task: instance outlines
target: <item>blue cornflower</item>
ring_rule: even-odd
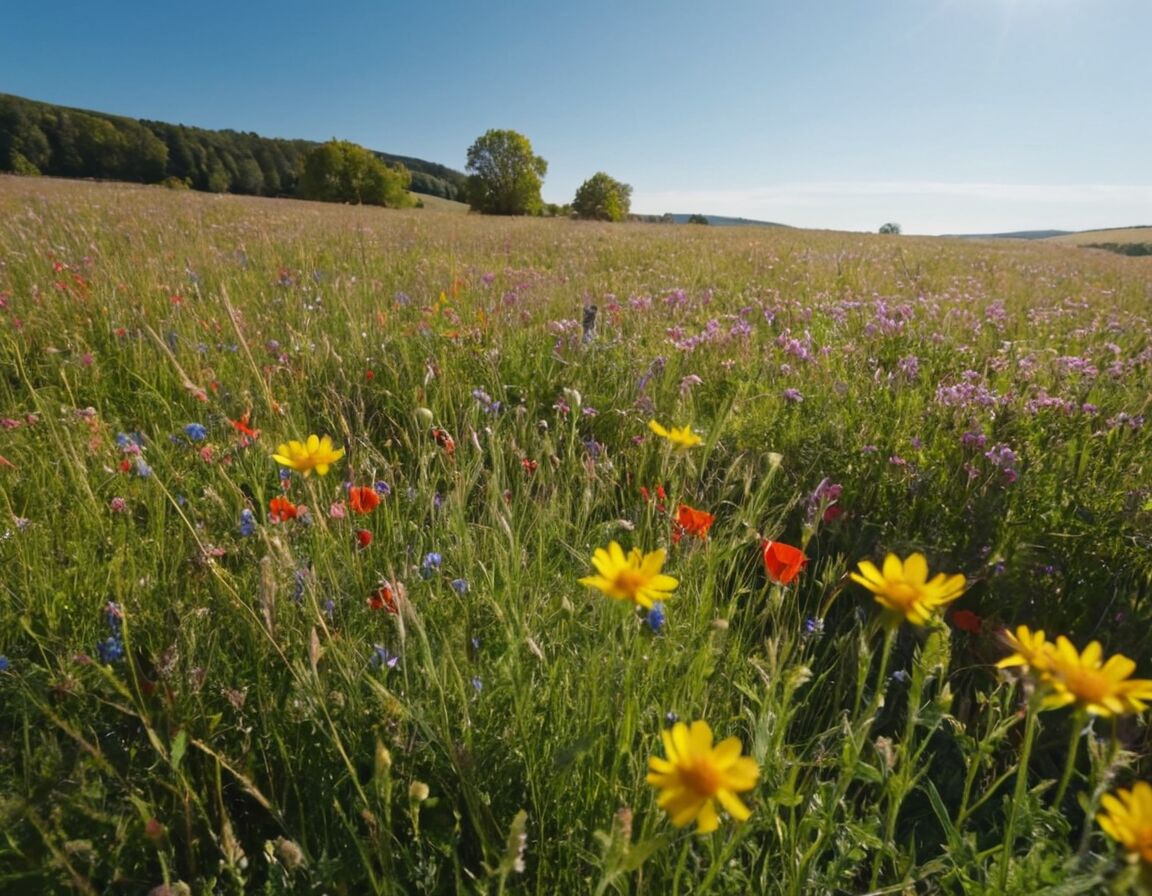
[[[185,425],[183,429],[186,436],[191,440],[196,442],[205,440],[207,437],[207,428],[202,424],[194,422]]]
[[[450,584],[453,589],[460,595],[462,596],[468,593],[470,587],[468,582],[464,579],[458,578],[452,580]]]
[[[255,521],[253,513],[249,508],[243,508],[240,513],[239,530],[241,535],[245,537],[251,536],[255,530]]]
[[[432,578],[440,567],[442,563],[442,556],[437,552],[429,552],[423,559],[420,569],[420,574],[423,579],[427,580]]]
[[[369,661],[370,666],[374,669],[393,669],[398,663],[399,657],[393,654],[384,646],[377,644],[373,646],[373,651]]]
[[[381,480],[375,482],[373,488],[382,497],[389,497],[391,493],[391,488],[387,482]]]
[[[817,617],[813,617],[806,620],[804,624],[804,636],[808,638],[818,638],[822,636],[824,632],[824,619]]]
[[[471,680],[472,685],[474,689],[478,694],[482,691],[483,687],[483,682],[481,678],[477,677],[473,677]]]
[[[124,646],[122,638],[116,635],[113,635],[98,643],[97,650],[100,661],[105,665],[109,665],[122,659],[124,655]]]
[[[0,655],[0,673],[8,671],[10,668],[10,662],[5,655]]]
[[[659,634],[666,620],[666,616],[663,603],[657,600],[648,612],[646,618],[647,624],[654,634]]]
[[[122,432],[117,434],[116,439],[117,446],[123,451],[135,453],[142,447],[142,439],[139,433],[124,433]]]

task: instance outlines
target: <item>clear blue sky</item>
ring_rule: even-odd
[[[732,214],[809,227],[868,230],[893,220],[913,234],[1152,224],[1152,0],[717,0],[712,4],[679,0],[394,3],[239,0],[190,3],[62,0],[20,4],[0,22],[0,91],[65,105],[199,126],[322,140],[334,137],[463,169],[468,144],[489,128],[519,129],[549,163],[544,199],[569,202],[579,183],[600,169],[634,186],[633,211]]]

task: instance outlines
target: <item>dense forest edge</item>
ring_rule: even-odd
[[[102,179],[190,188],[207,192],[262,196],[296,196],[305,157],[323,144],[314,141],[263,137],[254,133],[207,129],[64,107],[0,93],[0,171],[20,174]],[[389,166],[403,166],[411,176],[410,192],[458,201],[464,198],[465,175],[446,166],[411,157],[372,151],[373,155]]]

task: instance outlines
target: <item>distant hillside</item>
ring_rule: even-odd
[[[1119,244],[1128,243],[1152,243],[1152,225],[1138,225],[1130,227],[1090,230],[1060,235],[1054,242],[1069,243],[1080,245],[1087,245],[1092,243],[1105,241]]]
[[[1052,238],[1067,235],[1073,232],[1060,230],[1035,230],[1031,231],[1023,231],[999,233],[971,234],[946,234],[941,236],[964,239],[1008,239],[1039,240]]]
[[[788,227],[789,225],[771,222],[735,217],[712,215],[703,215],[711,226],[747,226],[770,227]],[[670,217],[673,223],[682,224],[688,223],[694,214],[674,213],[663,217],[666,219]]]
[[[159,184],[168,177],[202,191],[279,197],[294,194],[303,157],[319,144],[313,141],[269,138],[252,133],[198,128],[76,109],[0,94],[0,171]],[[466,175],[445,166],[415,158],[376,152],[388,164],[402,163],[412,175],[411,192],[455,200],[463,196]]]

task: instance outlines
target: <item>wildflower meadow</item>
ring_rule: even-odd
[[[0,891],[6,894],[1051,894],[1152,892],[1152,421],[1152,269],[1147,261],[1060,244],[953,240],[808,231],[484,218],[429,209],[393,211],[32,178],[0,177]]]

